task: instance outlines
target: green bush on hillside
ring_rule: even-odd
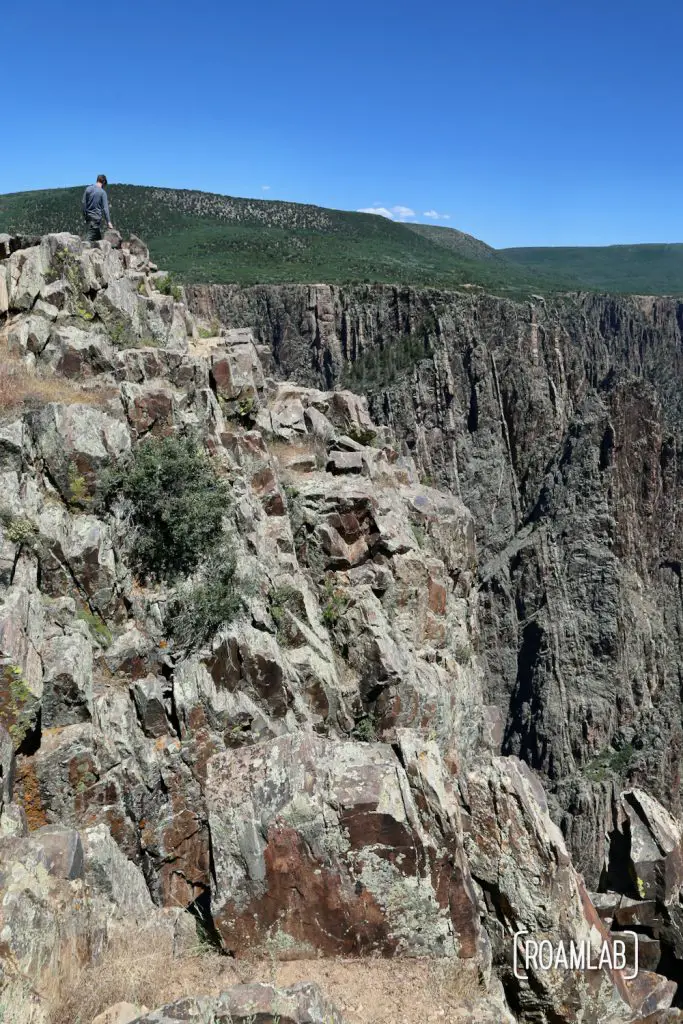
[[[159,278],[155,281],[155,288],[162,294],[172,296],[175,301],[180,301],[182,297],[182,292],[181,287],[174,282],[171,275],[166,275],[165,277]]]
[[[244,585],[238,576],[235,556],[224,544],[207,561],[197,582],[182,586],[169,608],[165,624],[167,632],[177,646],[188,653],[206,644],[221,627],[232,621],[240,610],[240,595],[244,590]]]
[[[128,514],[133,530],[131,557],[136,570],[145,578],[171,581],[180,576],[191,574],[222,540],[223,530],[222,519],[230,500],[227,484],[218,477],[215,466],[193,438],[174,436],[162,438],[150,438],[142,442],[133,452],[103,474],[101,481],[101,499],[106,507],[120,501]]]

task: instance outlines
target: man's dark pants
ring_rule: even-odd
[[[102,221],[90,218],[86,218],[86,241],[93,242],[101,240],[103,236],[102,229]]]

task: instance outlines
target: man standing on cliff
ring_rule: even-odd
[[[107,179],[105,175],[101,174],[94,185],[89,185],[85,190],[82,203],[82,209],[86,224],[86,240],[90,242],[101,240],[103,233],[103,222],[110,230],[114,230],[111,222],[108,202],[106,193]]]

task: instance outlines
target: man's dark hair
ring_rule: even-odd
[[[97,176],[97,182],[102,184],[102,186],[106,187],[108,183],[106,175],[101,174]]]

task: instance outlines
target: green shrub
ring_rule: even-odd
[[[365,428],[355,424],[351,424],[346,432],[347,436],[358,443],[370,447],[374,446],[377,438],[377,432],[375,429]]]
[[[326,627],[333,628],[338,622],[346,610],[349,604],[349,599],[343,591],[334,587],[334,584],[328,579],[325,583],[323,590],[323,603],[321,616],[322,620]]]
[[[117,314],[108,318],[105,322],[110,340],[117,347],[121,349],[126,349],[138,347],[138,342],[131,322],[127,317]]]
[[[606,780],[611,773],[620,776],[625,775],[636,752],[632,743],[627,743],[617,750],[612,747],[607,747],[583,766],[582,771],[585,776],[593,781],[600,782]]]
[[[377,739],[377,727],[375,719],[373,715],[369,713],[357,719],[351,734],[353,738],[361,742],[375,742]]]
[[[278,640],[285,645],[290,645],[295,642],[298,631],[295,625],[285,613],[289,611],[298,618],[306,621],[307,617],[305,605],[301,592],[290,584],[273,588],[269,596],[271,615],[276,626]]]
[[[237,408],[237,414],[239,418],[248,422],[249,423],[253,422],[255,418],[255,410],[256,404],[253,396],[248,396],[239,402]]]
[[[217,337],[220,335],[220,324],[217,320],[213,320],[209,326],[210,327],[198,327],[198,333],[200,338],[205,339]]]
[[[32,726],[35,716],[35,699],[28,687],[18,666],[6,663],[0,666],[0,723],[6,727],[16,748],[20,746]]]
[[[84,507],[88,505],[91,499],[88,493],[88,489],[87,482],[84,476],[79,472],[78,467],[74,462],[69,462],[67,469],[67,501],[70,506],[79,507]]]
[[[194,583],[183,586],[169,608],[166,618],[166,630],[168,635],[180,649],[190,652],[199,648],[209,641],[219,629],[231,622],[239,611],[241,604],[240,595],[245,588],[237,573],[235,556],[224,545],[207,560],[198,580]]]
[[[3,527],[4,534],[9,541],[33,551],[38,547],[38,530],[34,523],[26,517],[16,516],[8,510],[0,510],[0,522]]]
[[[165,275],[167,276],[155,280],[154,285],[161,294],[173,296],[174,301],[180,301],[182,297],[182,290],[180,286],[175,283],[170,275]]]
[[[119,500],[126,508],[133,528],[132,559],[137,570],[146,578],[171,580],[192,573],[221,541],[223,516],[229,503],[229,491],[225,482],[220,479],[210,459],[193,438],[174,435],[169,437],[145,439],[132,453],[102,475],[101,482],[101,499],[106,507]]]

